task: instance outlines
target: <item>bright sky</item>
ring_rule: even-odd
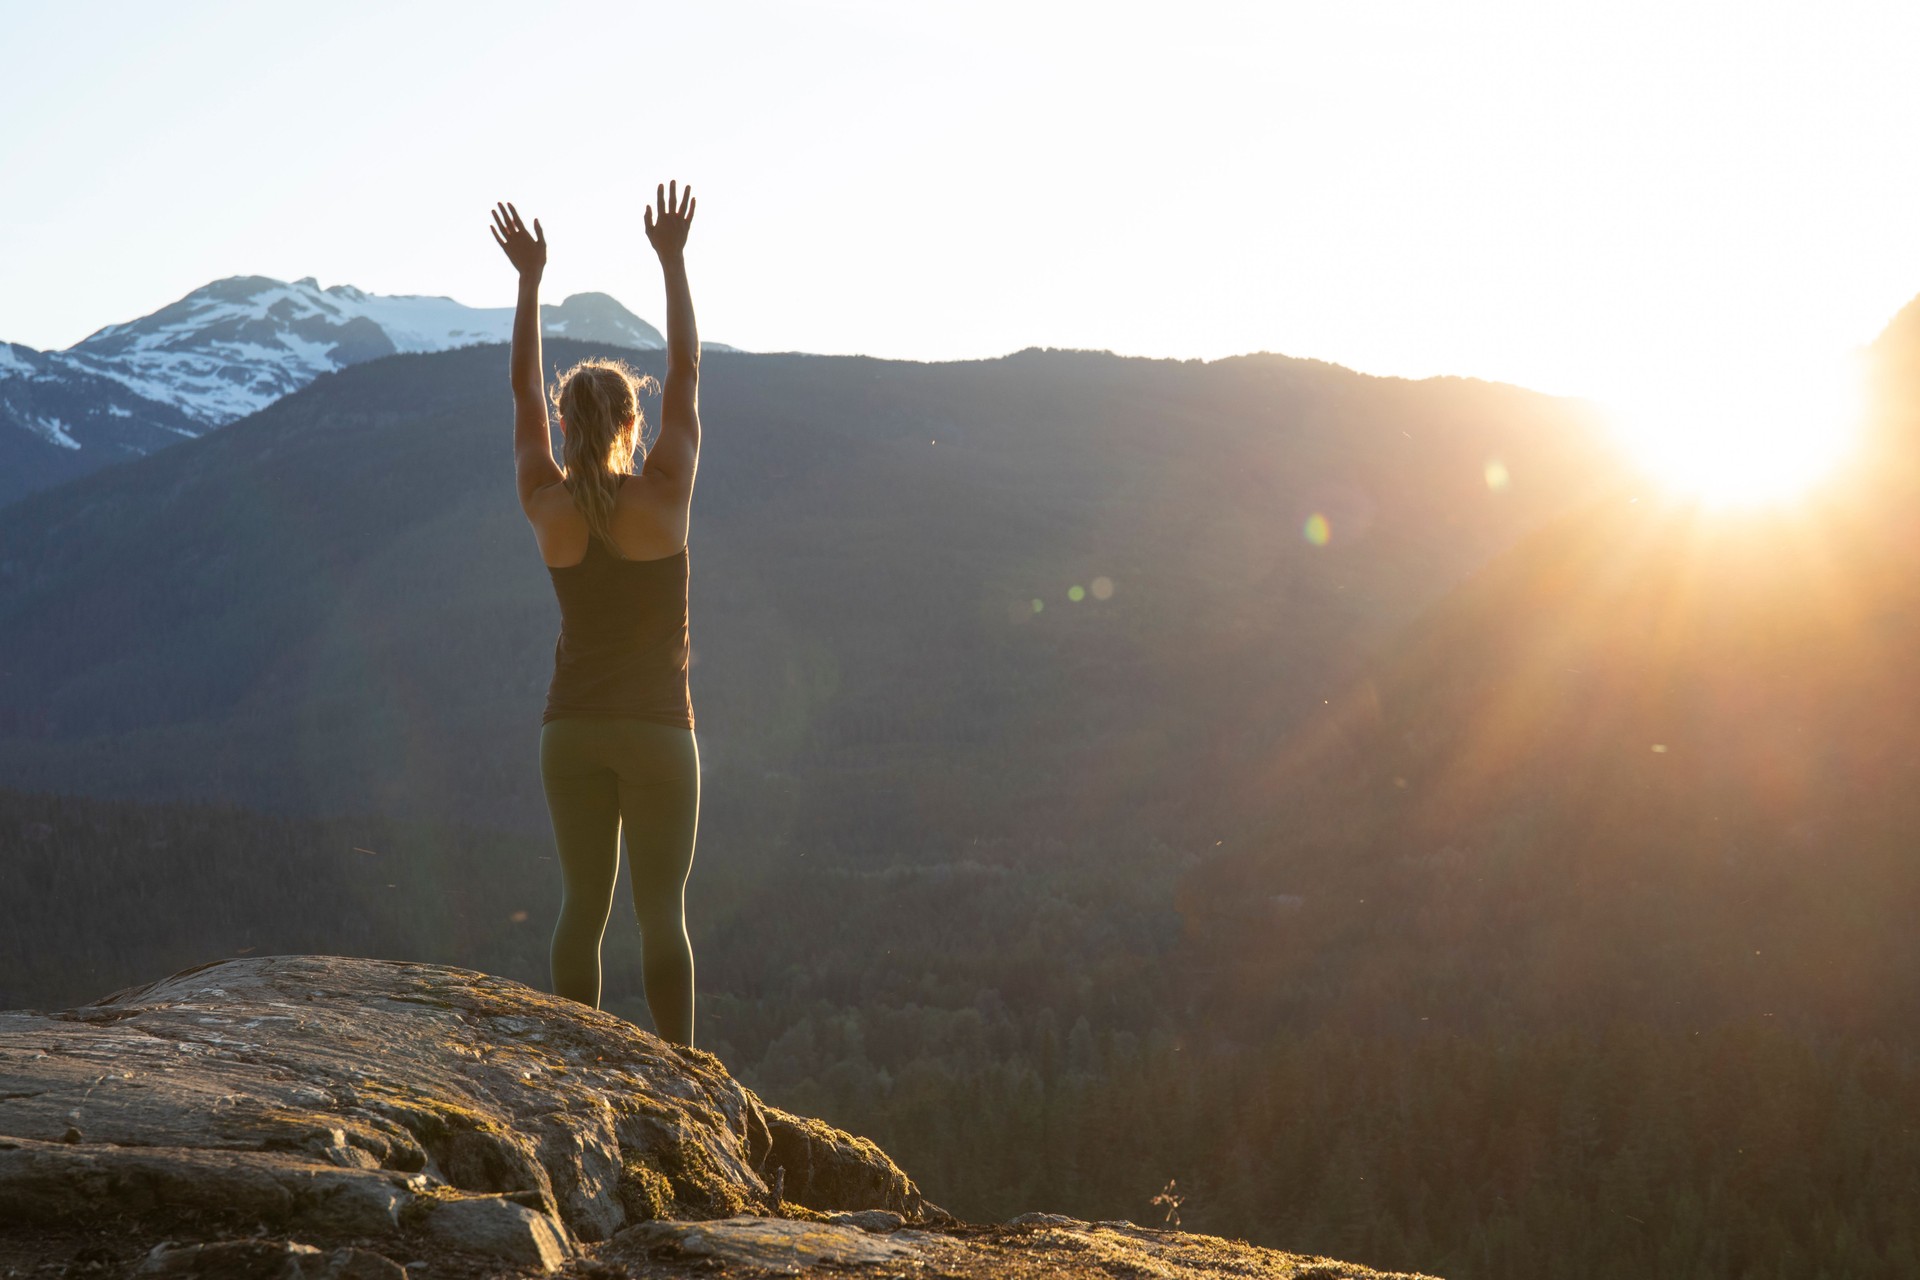
[[[549,295],[604,289],[658,324],[662,307],[638,212],[658,179],[690,180],[701,202],[689,255],[704,334],[743,346],[947,360],[1046,344],[1190,358],[1270,349],[1397,375],[1466,374],[1617,401],[1648,401],[1832,360],[1873,336],[1920,284],[1920,5],[1849,3],[1293,3],[797,2],[708,4],[0,3],[0,338],[51,348],[150,310],[224,274],[255,273],[507,305],[512,277],[485,230],[488,204],[504,196],[549,230]]]

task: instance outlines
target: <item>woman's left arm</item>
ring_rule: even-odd
[[[541,335],[538,294],[548,249],[537,217],[530,233],[513,206],[507,202],[494,209],[492,234],[518,273],[519,287],[512,337],[510,371],[515,403],[514,437],[517,487],[523,509],[531,517],[531,502],[536,490],[563,482],[563,473],[553,460],[542,364]]]

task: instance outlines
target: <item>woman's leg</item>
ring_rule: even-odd
[[[696,841],[700,783],[697,747],[691,730],[641,721],[628,722],[634,749],[621,755],[619,806],[625,832],[636,916],[642,931],[645,993],[657,1033],[667,1040],[692,1045],[694,1028],[694,962],[684,917],[684,893]]]
[[[618,778],[606,759],[606,723],[580,719],[558,719],[543,725],[540,742],[541,772],[563,878],[563,902],[550,949],[554,993],[598,1008],[601,989],[600,949],[611,909],[618,870],[620,823]]]

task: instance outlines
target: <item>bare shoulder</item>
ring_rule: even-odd
[[[526,516],[537,530],[557,520],[565,520],[569,515],[576,514],[575,504],[563,479],[539,485],[530,490],[523,505]]]
[[[620,553],[628,559],[656,559],[675,554],[687,544],[688,508],[683,498],[677,500],[671,488],[650,482],[642,475],[628,475],[621,477],[612,518],[614,540]],[[546,563],[553,566],[574,565],[586,554],[589,537],[588,525],[564,483],[538,487],[529,496],[525,510]]]
[[[678,511],[688,507],[690,500],[690,486],[674,473],[659,469],[643,467],[640,473],[628,477],[623,498],[629,495],[636,504],[664,511]]]
[[[687,544],[689,509],[685,492],[675,486],[662,483],[659,476],[650,476],[643,470],[642,474],[625,477],[619,496],[615,520],[622,550],[632,558],[650,559],[675,554]]]
[[[525,514],[532,528],[543,561],[551,567],[579,562],[586,552],[586,523],[578,512],[564,483],[557,482],[537,487],[530,492],[524,505]]]

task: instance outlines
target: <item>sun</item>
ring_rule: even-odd
[[[1863,401],[1862,381],[1858,359],[1848,356],[1819,361],[1793,360],[1712,371],[1690,370],[1616,399],[1612,407],[1615,428],[1630,452],[1660,485],[1713,507],[1749,507],[1793,502],[1834,472],[1860,442]]]

